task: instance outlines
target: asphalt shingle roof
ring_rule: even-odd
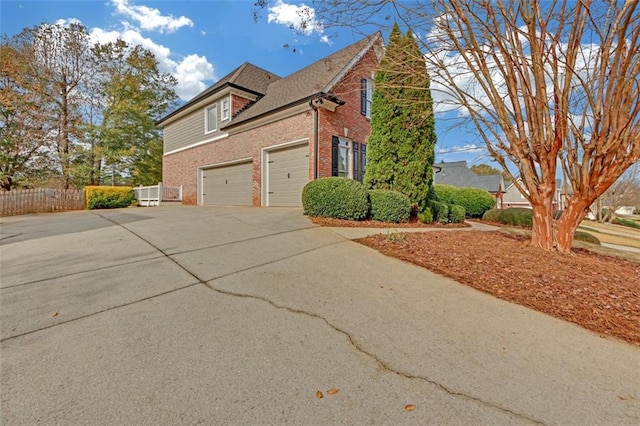
[[[467,166],[466,161],[456,161],[458,162],[438,163],[433,165],[441,170],[434,175],[434,183],[450,185],[458,187],[470,187],[483,189],[494,194],[500,189],[504,190],[504,183],[501,175],[478,175],[470,170]]]
[[[245,62],[215,83],[160,120],[162,122],[188,108],[192,105],[216,93],[228,85],[232,85],[254,93],[259,96],[265,95],[268,85],[282,78],[275,74],[247,62]]]
[[[330,91],[335,78],[353,65],[353,61],[360,53],[365,51],[378,40],[382,40],[382,34],[378,32],[363,39],[288,76],[270,83],[266,89],[266,94],[245,111],[232,120],[230,124],[224,127],[230,127],[268,113],[283,107],[307,100],[320,93]]]

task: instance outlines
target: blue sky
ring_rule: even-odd
[[[338,28],[325,31],[312,15],[311,24],[305,31],[295,31],[290,28],[299,21],[298,9],[305,3],[294,0],[275,0],[269,9],[261,10],[257,22],[253,20],[254,0],[210,0],[190,1],[168,0],[161,1],[139,0],[85,0],[65,1],[43,0],[1,0],[0,5],[0,32],[9,36],[19,33],[23,28],[36,26],[43,22],[63,24],[75,20],[83,24],[92,35],[95,41],[108,42],[121,38],[132,44],[141,44],[155,54],[162,71],[172,73],[178,80],[177,94],[184,100],[189,99],[246,61],[282,76],[292,73],[362,38],[362,33],[347,29]],[[490,163],[475,136],[450,129],[452,123],[443,116],[437,116],[438,143],[436,161],[467,160],[470,164]]]

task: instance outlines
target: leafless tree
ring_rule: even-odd
[[[533,206],[534,220],[531,243],[544,249],[570,253],[574,233],[593,201],[606,192],[629,167],[640,159],[640,12],[637,0],[618,1],[578,0],[437,0],[408,2],[389,0],[319,0],[312,3],[317,16],[327,29],[334,25],[355,28],[368,32],[376,22],[391,26],[396,19],[412,29],[423,50],[431,78],[436,111],[448,111],[469,122],[484,142],[492,158],[512,177],[510,166],[516,169],[522,180],[511,179]],[[554,220],[553,199],[558,176],[563,176],[567,186],[566,208],[558,219]]]
[[[640,209],[640,162],[637,162],[628,169],[599,199],[600,203],[596,203],[600,208],[603,204],[607,209],[598,208],[598,213],[604,212],[600,218],[601,222],[611,222],[616,216],[616,211],[623,206],[633,206]]]

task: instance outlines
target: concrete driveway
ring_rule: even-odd
[[[640,348],[601,336],[520,306],[501,301],[420,268],[382,255],[349,240],[346,234],[314,226],[296,209],[161,207],[1,218],[1,288],[0,292],[1,424],[392,424],[640,424]]]

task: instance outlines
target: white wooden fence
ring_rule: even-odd
[[[164,202],[182,202],[182,186],[176,187],[166,186],[161,183],[157,185],[149,186],[143,186],[135,187],[134,190],[135,196],[140,206],[159,206]]]

